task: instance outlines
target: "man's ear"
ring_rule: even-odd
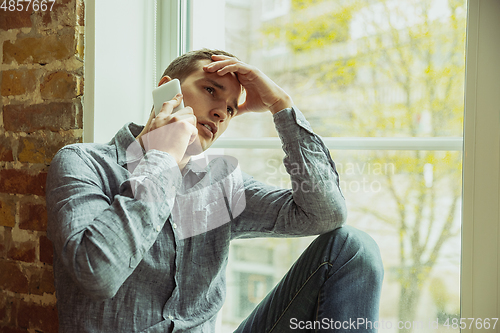
[[[159,83],[158,86],[160,86],[172,80],[167,74],[166,76],[164,76],[161,78]]]

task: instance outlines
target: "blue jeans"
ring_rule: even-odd
[[[264,299],[235,331],[239,333],[256,332],[260,333],[307,332],[376,332],[380,295],[383,276],[383,267],[378,247],[374,240],[364,232],[348,226],[344,226],[331,232],[318,236],[308,247],[278,284]]]

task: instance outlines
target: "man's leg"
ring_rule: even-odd
[[[254,332],[263,333],[274,332],[278,333],[289,332],[375,332],[373,325],[378,319],[378,313],[380,294],[383,277],[383,268],[378,246],[370,236],[363,232],[348,226],[344,226],[329,233],[318,236],[299,258],[279,283],[254,310],[235,332],[241,333]]]

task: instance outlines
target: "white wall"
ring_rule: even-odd
[[[152,104],[151,92],[155,85],[154,80],[154,1],[135,1],[107,0],[105,1],[92,1],[95,8],[94,27],[95,45],[94,66],[95,70],[93,114],[94,120],[86,117],[84,141],[89,142],[106,142],[127,122],[131,121],[144,124],[149,114]],[[87,112],[91,112],[91,104],[86,102]],[[87,11],[87,22],[92,19]],[[93,122],[93,133],[88,129]],[[93,38],[87,32],[87,37]]]

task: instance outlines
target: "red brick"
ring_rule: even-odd
[[[25,27],[32,27],[31,16],[32,11],[15,11],[6,13],[2,11],[2,15],[0,15],[0,30],[18,29]]]
[[[30,272],[29,276],[29,294],[42,295],[45,293],[53,294],[55,292],[54,281],[54,277],[52,267],[48,266],[44,267],[31,267],[27,270]]]
[[[15,226],[16,204],[16,203],[13,199],[8,197],[3,196],[1,197],[0,198],[0,226],[13,227]]]
[[[25,274],[17,263],[9,260],[0,260],[0,289],[7,290],[17,293],[27,293],[29,290],[28,280]]]
[[[82,128],[82,121],[81,102],[77,100],[73,102],[56,102],[45,104],[39,104],[27,106],[18,104],[4,106],[3,113],[4,126],[7,131],[24,132],[31,132],[45,129],[53,131],[65,130]]]
[[[79,89],[78,78],[73,74],[61,71],[57,72],[51,73],[44,77],[41,83],[41,95],[44,100],[57,99],[71,99],[76,97],[80,94]]]
[[[1,293],[0,294],[0,324],[7,324],[8,317],[10,317],[10,304],[8,304],[7,297],[5,294]],[[2,332],[1,329],[0,327],[0,332]]]
[[[7,255],[8,258],[13,260],[33,263],[36,259],[36,243],[32,241],[27,241],[25,242],[11,242]]]
[[[17,322],[19,327],[24,328],[39,330],[45,333],[58,332],[58,321],[56,305],[44,305],[20,301],[18,307],[19,307],[18,312]]]
[[[42,138],[31,136],[27,137],[21,137],[19,140],[18,156],[17,157],[20,162],[33,163],[43,163],[47,164],[51,157],[47,157],[46,147]]]
[[[40,249],[40,261],[51,265],[53,264],[53,247],[52,243],[47,237],[42,235],[39,239]]]
[[[5,238],[5,228],[0,228],[0,259],[5,259],[6,257],[6,253],[8,245],[6,244],[7,240]],[[1,314],[0,317],[1,319]]]
[[[13,148],[13,143],[11,139],[11,138],[1,135],[0,138],[0,161],[14,161],[13,153],[12,146]]]
[[[19,228],[22,229],[38,231],[46,231],[47,225],[47,213],[46,208],[44,204],[22,203],[20,209],[20,215]]]
[[[49,164],[59,149],[68,144],[80,142],[82,137],[75,137],[70,133],[49,132],[45,131],[40,133],[33,134],[26,137],[20,137],[18,144],[18,154],[17,159],[21,162]]]
[[[4,259],[8,259],[8,257],[7,253],[11,246],[12,240],[12,228],[1,228],[3,229],[0,237],[1,242],[2,242],[0,246],[0,258]]]
[[[2,96],[10,96],[21,95],[27,93],[33,92],[36,87],[37,76],[36,78],[36,70],[20,69],[22,70],[8,70],[2,72],[2,83],[0,91]]]
[[[34,174],[25,170],[5,169],[0,171],[0,192],[6,193],[17,194],[33,194],[41,196],[45,196],[45,186],[47,175],[48,174],[44,171]]]
[[[9,64],[15,60],[18,64],[24,64],[35,63],[46,64],[56,60],[64,60],[68,59],[76,53],[76,41],[74,33],[70,34],[55,35],[55,34],[39,37],[21,37],[14,41],[5,41],[3,45],[3,60],[5,64]]]
[[[0,326],[0,332],[3,333],[24,333],[29,332],[29,331],[25,329],[15,328],[17,327],[12,327]]]
[[[70,5],[68,11],[68,4],[75,0],[58,0],[53,4],[52,11],[38,12],[42,17],[42,22],[44,26],[49,26],[52,24],[67,26],[75,26],[75,20],[76,16],[74,10],[74,4]]]
[[[18,300],[12,297],[8,296],[4,294],[0,294],[0,332],[5,333],[27,332],[24,330],[15,328],[16,324],[17,310],[17,306]]]

